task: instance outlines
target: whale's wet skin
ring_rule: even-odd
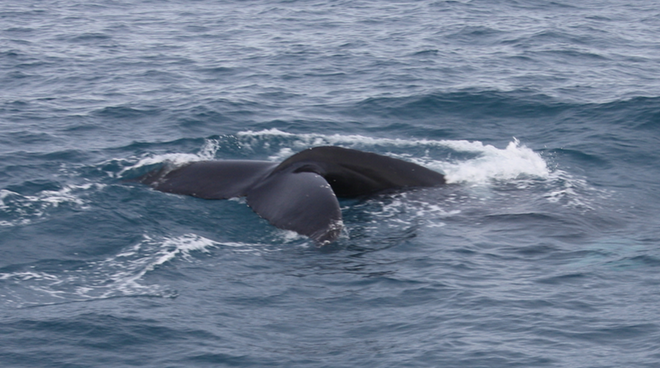
[[[342,228],[342,217],[337,197],[351,198],[370,195],[388,190],[396,190],[443,185],[446,181],[443,175],[416,164],[385,156],[346,148],[326,146],[311,148],[290,157],[280,164],[264,161],[206,161],[189,163],[181,167],[172,168],[167,166],[149,173],[137,180],[164,192],[183,194],[206,199],[225,199],[245,196],[249,206],[275,226],[308,236],[321,245],[337,240]]]

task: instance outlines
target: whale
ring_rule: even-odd
[[[276,227],[293,231],[310,238],[319,245],[325,245],[335,241],[341,234],[343,223],[338,198],[358,198],[390,191],[408,190],[415,188],[440,186],[446,183],[444,175],[414,163],[374,153],[335,146],[319,146],[300,151],[280,162],[244,160],[215,160],[190,162],[181,166],[166,164],[139,177],[135,180],[159,191],[213,200],[245,197],[248,205],[260,216]]]

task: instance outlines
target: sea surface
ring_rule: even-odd
[[[6,0],[0,4],[0,367],[660,367],[660,6],[653,0],[621,0],[293,1]],[[160,165],[212,159],[281,160],[305,148],[332,145],[363,150],[414,162],[447,175],[449,185],[340,201],[346,228],[337,242],[321,248],[303,236],[276,228],[253,212],[242,199],[214,201],[163,193],[129,181]]]

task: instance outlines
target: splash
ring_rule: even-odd
[[[235,135],[206,140],[197,154],[167,154],[144,157],[121,171],[120,175],[128,170],[167,161],[177,166],[188,162],[214,159],[227,143],[234,149],[237,145],[245,152],[247,159],[267,155],[267,159],[275,162],[280,161],[306,148],[327,145],[334,145],[375,152],[413,162],[445,174],[448,183],[471,187],[479,187],[489,191],[500,187],[512,185],[518,189],[543,186],[545,191],[542,197],[549,202],[567,206],[589,208],[586,192],[590,192],[584,180],[574,178],[557,168],[550,169],[544,157],[539,153],[526,146],[514,137],[503,149],[479,141],[390,138],[371,137],[355,134],[320,134],[312,133],[296,134],[283,131],[274,128],[257,131],[248,130],[239,132]],[[413,150],[418,154],[410,154]]]
[[[301,150],[311,147],[327,145],[337,145],[349,148],[369,150],[415,162],[444,173],[449,183],[485,184],[494,180],[508,180],[525,177],[547,178],[550,172],[545,161],[540,155],[513,138],[506,148],[502,149],[477,141],[386,138],[377,138],[360,135],[324,134],[295,134],[282,131],[275,128],[258,131],[248,131],[237,132],[236,137],[239,145],[249,150],[261,148],[271,152],[267,159],[271,161],[281,161]],[[123,169],[116,175],[121,176],[128,171],[142,167],[167,162],[175,167],[191,162],[214,159],[217,153],[222,147],[222,141],[218,139],[207,139],[197,154],[171,153],[144,157]],[[409,147],[428,149],[440,149],[445,157],[432,157],[428,154],[424,157],[413,157],[390,151]],[[469,153],[472,158],[461,160],[447,160],[454,153]]]
[[[521,144],[516,138],[504,149],[499,149],[491,145],[484,145],[480,142],[455,141],[451,142],[446,142],[448,147],[460,152],[475,152],[480,155],[473,159],[456,163],[444,163],[440,165],[445,173],[449,183],[461,183],[484,184],[493,180],[502,181],[514,180],[523,177],[532,177],[546,179],[550,176],[550,172],[544,159],[537,153]]]
[[[22,195],[18,193],[4,189],[0,191],[0,212],[10,220],[0,220],[0,226],[13,226],[30,224],[36,219],[44,217],[53,209],[63,206],[69,206],[81,210],[88,209],[88,201],[84,196],[91,190],[97,191],[104,188],[105,184],[91,183],[79,185],[66,185],[58,190],[46,190],[39,192],[34,195]]]
[[[477,191],[467,195],[484,201],[491,196],[493,191],[513,185],[516,189],[525,190],[534,187],[541,190],[540,197],[548,202],[580,210],[589,210],[593,208],[593,200],[610,195],[588,185],[585,179],[573,176],[558,168],[550,169],[544,157],[522,143],[514,137],[503,149],[479,141],[384,138],[376,138],[359,135],[323,134],[294,134],[274,129],[257,131],[246,131],[237,133],[238,140],[245,145],[253,147],[266,147],[275,153],[269,156],[269,160],[280,161],[305,148],[324,145],[338,145],[350,148],[367,150],[413,162],[443,173],[450,184],[459,184]],[[423,156],[414,156],[405,152],[409,148],[426,152]],[[448,198],[449,202],[456,198]]]
[[[157,267],[173,260],[178,256],[190,261],[192,252],[199,252],[208,253],[211,248],[216,247],[218,243],[195,234],[187,234],[174,238],[166,238],[162,240],[155,240],[147,235],[143,235],[145,239],[128,250],[98,264],[100,269],[117,270],[117,272],[109,272],[108,275],[118,290],[129,293],[133,290],[139,290],[143,288],[138,282],[146,273],[152,271]]]
[[[238,138],[245,144],[256,146],[263,141],[271,140],[274,137],[285,138],[290,140],[293,147],[301,149],[313,146],[330,145],[367,146],[367,147],[382,146],[395,146],[399,147],[423,145],[443,145],[444,141],[405,139],[377,138],[358,135],[351,135],[333,134],[329,135],[323,134],[293,134],[274,128],[258,131],[253,131],[249,130],[237,133]]]
[[[145,166],[149,166],[167,162],[173,165],[174,167],[183,165],[190,162],[211,160],[214,159],[217,152],[220,147],[220,141],[216,139],[206,139],[203,145],[200,149],[198,153],[194,154],[182,153],[171,153],[155,155],[148,155],[137,160],[115,174],[109,173],[112,177],[117,177],[121,178],[126,173],[132,170],[138,169]],[[101,163],[100,165],[106,165],[111,162],[118,161],[117,158],[109,161]]]
[[[269,129],[255,132],[251,131],[240,132],[236,135],[246,144],[257,146],[264,141],[268,142],[274,137],[287,138],[289,146],[281,148],[276,154],[270,156],[269,159],[275,161],[284,159],[294,153],[293,147],[299,150],[310,147],[325,145],[340,145],[352,148],[367,148],[381,147],[386,150],[393,147],[399,148],[404,147],[443,148],[455,153],[473,153],[476,157],[460,161],[447,161],[430,157],[414,158],[399,154],[385,153],[391,156],[403,158],[442,172],[445,174],[449,183],[486,184],[494,180],[500,181],[516,179],[522,177],[532,177],[544,179],[549,177],[550,172],[544,159],[537,153],[522,144],[515,138],[503,150],[490,145],[486,145],[478,141],[454,140],[443,140],[384,138],[378,138],[355,135],[292,134],[275,129]]]
[[[0,295],[7,306],[20,307],[54,304],[131,296],[175,297],[177,292],[164,285],[154,284],[145,279],[148,274],[172,262],[196,262],[203,253],[209,254],[213,248],[226,247],[241,253],[254,248],[252,244],[228,242],[217,242],[195,234],[185,234],[180,236],[155,238],[145,234],[141,241],[120,253],[103,260],[95,261],[61,261],[56,265],[45,261],[10,272],[0,272]]]

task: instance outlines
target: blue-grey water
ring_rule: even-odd
[[[165,1],[131,0],[62,1],[10,0],[0,3],[0,367],[659,367],[660,359],[660,10],[656,1],[567,0],[351,1]],[[422,164],[447,175],[448,186],[340,201],[346,227],[338,242],[321,249],[304,237],[275,228],[250,210],[244,200],[211,201],[163,193],[126,181],[164,163],[211,159],[253,159],[278,161],[302,149],[330,144],[374,152]]]

